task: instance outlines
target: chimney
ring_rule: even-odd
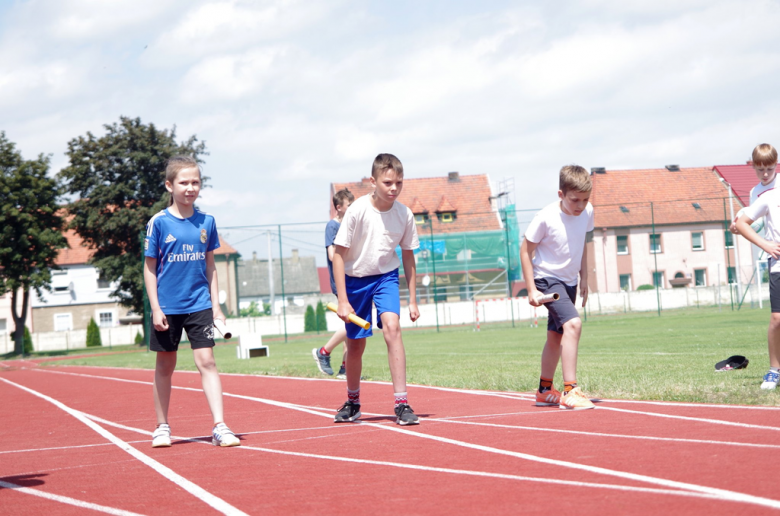
[[[591,175],[598,174],[604,174],[607,172],[606,171],[605,167],[592,167],[591,170]]]
[[[459,172],[455,171],[448,173],[448,180],[454,182],[458,181],[460,180],[459,176]]]
[[[297,264],[299,261],[299,253],[298,249],[292,249],[291,251],[292,259],[291,257],[292,263]]]
[[[257,254],[254,250],[252,253],[252,260],[253,262],[257,262]]]
[[[666,165],[665,167],[668,171],[672,172],[676,172],[680,170],[679,165],[675,164],[670,164],[672,165]]]

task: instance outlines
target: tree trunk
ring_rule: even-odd
[[[13,335],[14,341],[14,353],[18,355],[24,355],[24,331],[29,300],[29,288],[23,288],[22,299],[22,306],[21,315],[17,315],[18,289],[12,291],[11,310],[15,328]]]

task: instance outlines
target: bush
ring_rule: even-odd
[[[319,300],[316,309],[316,313],[317,331],[327,331],[327,322],[325,312],[325,305]]]
[[[315,312],[311,305],[307,305],[305,313],[304,326],[304,331],[307,332],[312,331],[316,331],[317,329]]]
[[[145,345],[144,344],[144,339],[140,332],[137,332],[136,336],[134,341],[136,345],[141,346]]]
[[[244,308],[239,310],[240,317],[255,317],[266,316],[271,315],[271,308],[270,304],[266,303],[262,303],[262,311],[256,301],[252,301],[248,308]]]
[[[34,352],[33,344],[31,336],[29,329],[25,326],[24,330],[23,339],[23,354],[30,354]]]
[[[91,318],[87,328],[87,332],[86,343],[87,347],[98,347],[102,346],[102,342],[99,328],[97,324],[94,320],[94,318]]]
[[[636,290],[640,291],[643,290],[654,290],[656,287],[653,285],[647,284],[642,285],[638,286]]]

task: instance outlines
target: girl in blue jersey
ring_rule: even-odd
[[[187,332],[208,404],[213,416],[212,443],[218,446],[238,446],[241,442],[224,423],[222,389],[213,354],[215,318],[226,322],[218,302],[218,284],[213,251],[220,246],[214,218],[195,209],[194,205],[201,187],[201,173],[197,161],[188,156],[176,156],[169,160],[165,175],[165,186],[171,197],[168,208],[154,215],[147,225],[144,253],[145,257],[144,280],[151,307],[154,330],[150,336],[150,349],[157,352],[154,385],[154,399],[158,425],[153,434],[152,447],[171,447],[171,432],[168,419],[172,375],[177,361],[177,352],[183,329]]]

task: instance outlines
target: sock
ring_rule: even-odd
[[[770,367],[770,371],[780,374],[780,368],[772,367]]]
[[[552,386],[552,379],[548,379],[546,378],[540,377],[539,389],[537,390],[541,393],[543,393],[549,390],[551,390]]]
[[[577,382],[575,381],[573,382],[564,382],[564,394],[568,394],[571,390],[577,387]]]
[[[408,404],[407,393],[408,392],[402,392],[400,393],[394,393],[395,399],[395,404],[396,406],[402,404]]]
[[[358,389],[354,391],[347,389],[348,397],[348,401],[352,402],[354,404],[360,404],[360,389]]]
[[[319,351],[320,354],[324,356],[329,356],[330,354],[330,353],[326,351],[324,347],[321,347]]]

